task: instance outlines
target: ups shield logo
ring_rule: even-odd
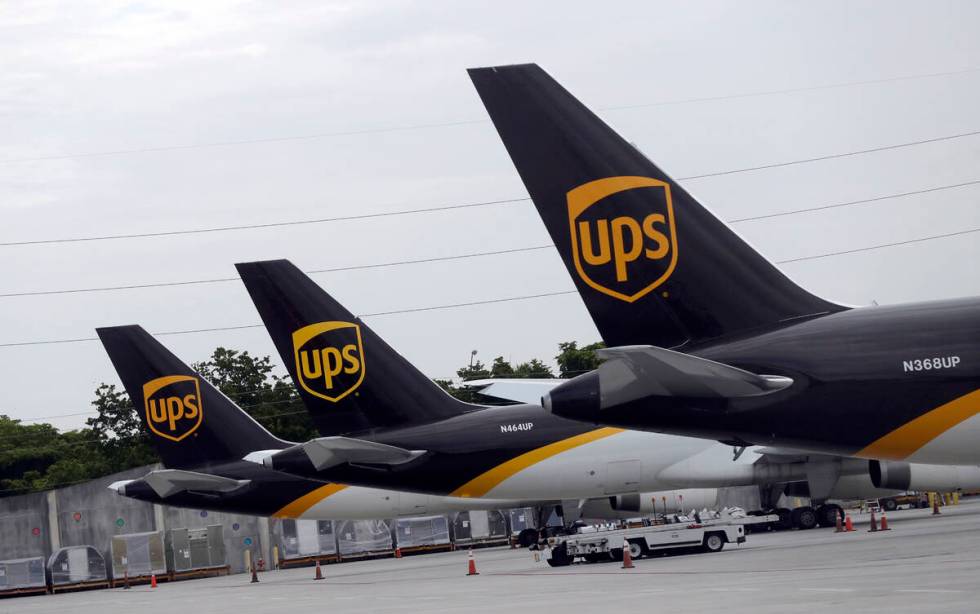
[[[358,388],[364,378],[364,356],[360,329],[357,324],[338,321],[330,321],[309,325],[294,332],[292,336],[297,378],[302,388],[314,396],[333,402],[338,402]]]
[[[621,176],[597,180],[581,185],[567,193],[567,200],[573,259],[576,270],[584,282],[597,291],[630,303],[642,298],[667,280],[674,270],[677,260],[677,244],[670,185],[662,181],[640,176]]]
[[[196,431],[202,423],[203,411],[198,377],[176,375],[160,377],[144,384],[143,394],[147,423],[151,431],[161,437],[178,443]]]

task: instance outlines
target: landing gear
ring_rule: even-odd
[[[572,557],[568,556],[566,545],[564,543],[553,548],[550,556],[547,562],[552,567],[561,567],[570,565],[572,562]]]
[[[843,519],[843,510],[839,505],[833,504],[820,505],[816,510],[817,522],[820,527],[835,527],[837,522],[838,518]]]
[[[539,539],[539,533],[537,529],[527,528],[519,532],[517,539],[519,545],[523,548],[527,548],[538,543]]]
[[[816,511],[811,507],[805,506],[792,510],[791,515],[791,519],[792,525],[798,529],[802,530],[815,528],[818,523],[818,517]]]
[[[779,520],[773,523],[773,530],[787,530],[792,529],[794,525],[793,518],[793,511],[787,508],[777,508],[774,513],[779,516]]]

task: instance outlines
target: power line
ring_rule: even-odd
[[[784,264],[825,258],[835,256],[868,251],[890,247],[899,246],[939,239],[965,235],[980,232],[980,227],[961,231],[912,239],[866,247],[839,251],[778,261],[777,264]]]
[[[426,263],[458,260],[481,257],[527,252],[554,248],[553,244],[547,245],[471,253],[465,254],[359,265],[309,270],[304,272],[308,274],[316,274],[381,268]],[[207,279],[113,286],[60,290],[20,292],[0,294],[0,298],[98,292],[152,288],[206,284],[240,281],[237,277]]]
[[[863,204],[971,186],[980,184],[980,179],[966,182],[939,186],[863,199],[830,204],[728,220],[727,223],[734,224]],[[205,279],[81,288],[0,293],[0,298],[7,298],[101,292],[222,283],[240,281],[237,277]],[[339,267],[307,270],[306,274],[318,274],[349,271],[447,261],[551,249],[554,244],[511,249],[469,253],[457,255]],[[501,202],[518,202],[516,201],[497,201]]]
[[[300,220],[165,231],[77,237],[0,242],[0,247],[7,247],[75,243],[140,238],[152,238],[272,228],[368,219],[508,204],[529,201],[529,197],[515,198],[467,203],[367,214]],[[980,131],[972,131],[926,139],[820,156],[699,174],[677,178],[678,181],[687,181],[790,166],[910,147],[979,135]]]
[[[877,84],[964,74],[980,71],[980,66],[961,70],[931,73],[876,79],[845,82],[812,86],[808,86],[725,95],[689,98],[637,104],[606,107],[598,110],[602,111],[615,110],[622,110],[715,101],[785,94],[841,88],[864,85]]]
[[[297,135],[209,142],[203,143],[121,149],[96,152],[71,153],[0,160],[0,164],[49,161],[177,151],[300,141],[395,132],[401,132],[489,123],[487,118],[411,124],[396,126],[312,133],[304,135]],[[932,78],[965,74],[980,71],[980,66],[967,69],[846,82],[713,96],[659,101],[647,103],[601,107],[598,111],[613,111],[754,97],[851,87],[855,86]]]
[[[801,159],[785,162],[774,163],[697,175],[679,178],[683,180],[690,180],[728,175],[783,167],[800,164],[843,158],[877,152],[892,150],[962,138],[979,135],[980,131],[971,131],[927,139],[865,149]]]
[[[238,225],[156,232],[134,233],[83,237],[7,242],[0,243],[1,247],[98,241],[139,238],[149,238],[182,235],[187,235],[269,228],[359,220],[453,210],[507,204],[528,201],[529,197],[516,198],[422,208],[346,216],[242,225]]]
[[[407,309],[365,314],[358,317],[369,317],[391,315],[401,313],[413,313],[487,304],[493,304],[572,294],[576,294],[577,290],[570,290],[529,295],[494,299]],[[209,332],[228,331],[261,328],[262,324],[245,325],[194,329],[152,333],[156,336],[169,336]],[[6,343],[0,344],[0,348],[42,345],[63,344],[97,341],[97,336],[80,338],[40,341]]]
[[[727,223],[739,223],[792,215],[801,213],[812,212],[869,203],[891,199],[942,191],[980,184],[980,179],[966,182],[933,187],[893,194],[857,200],[786,211],[735,219],[727,220]]]
[[[423,312],[472,306],[494,304],[573,294],[577,294],[577,290],[567,290],[520,296],[439,305],[362,314],[361,318]],[[863,247],[776,261],[775,264],[785,264],[831,257],[941,239],[980,232],[980,227],[967,230]],[[211,332],[242,330],[262,327],[262,324],[251,324],[234,326],[203,328],[152,333],[156,336],[170,336]],[[97,341],[98,337],[85,337],[65,339],[2,343],[0,348],[77,343],[84,342]]]

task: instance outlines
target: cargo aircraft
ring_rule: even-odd
[[[261,450],[259,456],[294,444],[276,438],[139,326],[105,327],[97,331],[139,414],[142,426],[165,466],[138,479],[114,482],[109,488],[121,495],[157,504],[283,518],[330,519],[384,519],[460,511],[504,509],[534,505],[546,514],[562,502],[547,500],[466,499],[343,485],[288,475],[249,461],[252,451]],[[596,520],[623,518],[640,513],[664,512],[669,501],[672,512],[681,507],[715,507],[717,489],[677,489],[628,495],[625,499],[602,497],[579,502],[562,514],[569,522],[582,518]],[[524,546],[536,540],[528,529],[518,537]]]
[[[605,361],[596,371],[574,378],[547,393],[542,402],[550,413],[589,424],[707,438],[742,448],[754,444],[873,459],[870,469],[876,485],[907,489],[921,463],[977,465],[980,458],[980,298],[967,298],[885,306],[849,307],[813,295],[790,280],[638,150],[608,126],[535,64],[472,69],[469,75],[608,348],[600,352]]]
[[[620,509],[641,503],[634,494],[665,489],[779,484],[807,482],[814,500],[883,495],[872,486],[867,461],[761,450],[734,458],[728,446],[706,440],[592,425],[554,415],[535,403],[496,407],[467,404],[450,396],[397,353],[369,328],[290,262],[283,260],[237,264],[239,273],[322,437],[293,447],[249,455],[269,468],[308,478],[469,499],[577,500],[611,496]],[[840,508],[825,504],[817,509],[801,508],[788,519],[799,526],[833,525]],[[940,476],[924,468],[916,474],[922,486],[926,478],[948,480],[942,484],[953,489],[961,487],[946,470]],[[973,467],[956,476],[965,485],[980,483],[980,469]]]
[[[152,471],[140,479],[120,481],[109,486],[118,494],[152,503],[283,518],[342,519],[381,519],[430,513],[484,509],[502,509],[527,505],[525,501],[474,500],[350,486],[291,476],[245,460],[251,452],[284,449],[294,444],[275,437],[139,326],[100,327],[97,332],[140,417],[144,429],[166,468]]]

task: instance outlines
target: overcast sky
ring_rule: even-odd
[[[6,2],[0,3],[0,243],[310,219],[514,198],[527,195],[464,70],[468,67],[532,61],[538,63],[674,176],[679,177],[857,150],[980,130],[980,3],[972,2],[454,2],[192,2]],[[455,211],[311,225],[170,237],[0,247],[0,294],[234,277],[234,262],[284,257],[309,270],[543,245],[551,242],[529,201]],[[980,180],[980,135],[859,156],[689,181],[684,184],[725,220]],[[477,349],[485,362],[500,354],[515,361],[554,357],[559,340],[596,341],[598,335],[577,294],[499,304],[367,318],[373,328],[431,377],[449,377]],[[252,324],[259,320],[240,282],[106,292],[0,298],[0,344],[91,337],[95,326],[137,323],[154,332]],[[574,287],[555,252],[538,252],[318,275],[314,278],[355,313],[361,314],[568,290]],[[735,225],[739,232],[774,261],[980,228],[980,185]],[[783,265],[784,272],[819,295],[853,304],[893,303],[980,294],[980,233]],[[23,419],[86,411],[99,382],[119,382],[100,344],[89,342],[0,348],[0,413]],[[160,337],[187,362],[204,359],[218,345],[274,355],[264,328]],[[883,82],[742,97],[734,95],[878,80]],[[49,420],[62,428],[81,425],[85,416]],[[189,146],[260,140],[249,145]]]

